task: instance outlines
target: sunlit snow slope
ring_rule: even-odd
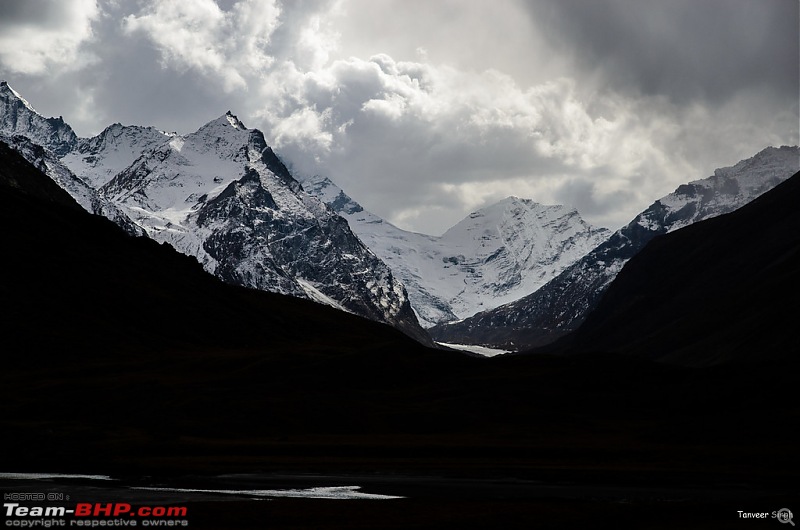
[[[412,304],[424,326],[461,319],[519,298],[536,290],[609,236],[607,229],[593,227],[581,219],[576,210],[561,206],[547,206],[528,200],[511,197],[473,213],[439,237],[404,231],[364,209],[327,178],[313,177],[303,181],[304,188],[347,219],[353,229],[369,248],[387,263],[406,286]]]

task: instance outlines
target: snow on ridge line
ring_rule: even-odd
[[[298,277],[295,279],[300,286],[310,299],[321,304],[330,306],[345,312],[352,313],[352,311],[346,308],[337,301],[326,295],[320,291],[310,282],[302,278]]]
[[[6,81],[2,81],[2,86],[4,86],[18,99],[23,103],[27,109],[34,113],[39,114],[27,100],[23,97],[9,85]]]
[[[51,150],[64,175],[87,185],[88,190],[74,186],[71,195],[77,195],[86,208],[121,224],[123,220],[158,241],[170,244],[181,252],[196,257],[207,270],[229,283],[310,299],[394,326],[420,341],[433,344],[419,324],[406,297],[405,290],[386,265],[358,239],[341,217],[307,194],[266,142],[259,129],[249,129],[229,111],[187,135],[166,134],[151,127],[112,125],[93,138],[79,139],[62,119],[45,119],[35,111],[4,83],[0,95],[3,130],[22,134],[32,142]],[[302,285],[295,280],[299,277],[308,282]],[[135,217],[141,228],[127,217]]]
[[[366,210],[326,177],[317,175],[303,179],[304,188],[346,219],[354,231],[373,253],[390,266],[394,275],[405,284],[413,309],[423,326],[430,327],[443,322],[452,322],[515,300],[533,291],[605,239],[611,231],[591,226],[583,220],[574,208],[560,205],[542,205],[532,200],[510,197],[472,213],[438,237],[405,231]]]

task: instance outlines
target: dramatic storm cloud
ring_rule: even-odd
[[[11,0],[0,2],[0,63],[4,69],[12,73],[35,74],[53,74],[52,70],[75,69],[84,67],[91,62],[91,55],[81,54],[81,45],[92,37],[92,23],[97,19],[99,11],[96,0]]]
[[[725,101],[743,89],[768,87],[781,95],[797,96],[797,62],[798,30],[797,3],[790,0],[761,1],[743,0],[671,0],[660,2],[642,2],[638,0],[607,0],[596,2],[569,0],[555,2],[544,0],[528,0],[529,17],[540,22],[539,28],[557,48],[573,53],[580,68],[593,71],[620,90],[634,89],[649,95],[664,95],[681,102],[698,99],[714,102]]]
[[[44,114],[62,115],[85,137],[113,122],[145,124],[186,133],[230,109],[249,126],[261,128],[278,153],[300,175],[319,173],[331,177],[367,208],[408,229],[437,234],[474,209],[511,195],[576,206],[589,221],[614,228],[682,182],[707,176],[717,167],[732,164],[770,145],[798,144],[798,4],[793,0],[530,0],[409,2],[397,0],[233,0],[3,1],[0,5],[0,74]]]

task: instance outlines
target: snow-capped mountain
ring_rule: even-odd
[[[117,123],[108,127],[97,136],[87,139],[79,139],[74,148],[63,156],[64,163],[70,167],[78,177],[94,188],[98,188],[110,181],[116,175],[128,167],[147,150],[155,148],[170,141],[176,134],[167,134],[151,127],[131,126],[125,126]]]
[[[519,298],[534,291],[608,237],[608,230],[591,226],[581,219],[576,210],[561,206],[546,206],[528,200],[511,197],[473,213],[439,237],[404,231],[366,210],[325,177],[316,176],[303,181],[303,187],[349,221],[353,230],[370,249],[387,263],[405,285],[415,311],[424,327],[461,319]]]
[[[6,81],[0,81],[0,130],[8,137],[18,135],[27,137],[34,143],[47,148],[60,157],[73,149],[78,139],[71,127],[65,123],[62,118],[45,118],[38,114],[30,104],[10,87]]]
[[[88,212],[108,218],[125,230],[128,234],[136,237],[145,236],[147,232],[130,219],[124,211],[73,174],[53,152],[35,143],[27,137],[18,135],[9,137],[0,130],[0,140],[7,144],[38,169],[47,175],[69,194],[74,200]]]
[[[48,143],[39,151],[44,165],[51,169],[47,174],[75,196],[77,187],[97,196],[142,227],[149,236],[199,260],[207,270],[230,283],[316,300],[397,327],[421,341],[431,342],[415,317],[402,284],[386,265],[363,245],[350,229],[347,222],[305,192],[266,143],[262,132],[247,128],[229,112],[186,136],[167,134],[150,128],[113,124],[95,138],[78,139],[66,123],[58,130],[4,83],[3,88],[3,132]],[[117,217],[100,208],[93,210],[118,221]]]
[[[716,170],[713,176],[681,185],[672,193],[656,201],[608,239],[537,291],[519,300],[457,323],[443,325],[429,330],[434,339],[445,342],[455,341],[517,349],[544,345],[577,328],[596,305],[607,288],[626,262],[643,248],[655,236],[676,230],[698,221],[733,211],[784,181],[800,169],[800,148],[784,146],[779,148],[769,147],[754,156],[733,166]]]
[[[32,164],[56,182],[66,191],[88,212],[107,217],[123,228],[131,235],[140,236],[145,234],[144,230],[129,219],[123,211],[98,193],[95,189],[73,173],[61,160],[58,156],[68,153],[79,144],[79,139],[69,125],[60,118],[44,118],[35,111],[32,106],[3,81],[0,85],[0,139],[18,152]]]

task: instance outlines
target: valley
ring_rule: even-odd
[[[203,528],[287,527],[482,528],[488,526],[578,528],[607,517],[621,528],[730,528],[741,510],[769,513],[796,498],[797,457],[791,424],[800,415],[793,392],[798,365],[792,312],[773,302],[793,291],[799,257],[798,174],[761,172],[771,188],[707,219],[678,218],[674,231],[661,227],[614,273],[605,296],[578,331],[541,350],[486,357],[438,347],[391,321],[309,299],[308,292],[268,292],[209,272],[209,262],[175,250],[150,221],[142,223],[149,237],[130,233],[127,222],[91,213],[50,172],[60,159],[14,135],[0,147],[0,264],[4,369],[0,375],[0,471],[54,474],[45,487],[98,502],[157,498],[187,504],[189,524]],[[318,258],[320,268],[352,262],[344,249],[358,250],[387,280],[395,274],[351,232],[346,221],[306,192],[262,147],[250,163],[261,170],[216,183],[217,175],[191,170],[208,187],[204,201],[195,196],[179,226],[158,225],[164,233],[205,226],[203,249],[224,270],[223,245],[243,257],[260,235],[278,244],[315,229],[321,236],[314,243],[292,245],[285,251],[342,246]],[[177,152],[171,140],[154,148],[110,181],[128,220],[141,223],[145,205],[169,211],[175,203],[150,204],[128,184],[151,186],[168,172],[151,168],[191,148],[188,136]],[[283,498],[281,489],[356,488],[369,494],[403,497],[379,501]],[[264,232],[282,199],[327,218],[329,229],[313,221],[272,224],[278,234]],[[413,315],[401,290],[355,279],[351,285],[366,285],[375,307],[401,308],[392,315]],[[2,492],[36,492],[42,483],[0,476]],[[208,125],[234,137],[258,138],[257,131],[238,127],[226,117]],[[771,148],[760,155],[762,161],[792,160],[797,148]],[[306,271],[301,261],[292,261],[279,280],[304,285],[287,271]],[[268,502],[226,492],[268,489]],[[118,478],[119,483],[86,484],[86,474]],[[186,200],[186,190],[168,187],[171,201]],[[770,168],[757,158],[734,168]],[[238,143],[232,160],[245,155],[251,144]],[[540,206],[512,199],[524,212]],[[194,490],[215,490],[222,500]],[[695,182],[695,196],[706,187]]]

